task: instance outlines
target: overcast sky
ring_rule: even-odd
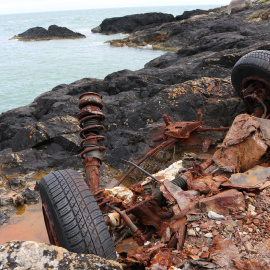
[[[163,6],[186,5],[221,5],[225,5],[230,3],[230,0],[170,0],[130,0],[0,0],[0,14],[8,14],[19,13],[36,12],[49,11],[70,10],[90,9],[101,8],[107,8],[130,7],[153,6]]]

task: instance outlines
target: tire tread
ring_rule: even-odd
[[[270,51],[264,50],[255,50],[245,55],[238,60],[234,66],[232,72],[231,77],[232,83],[236,92],[240,97],[241,95],[242,81],[247,78],[250,77],[259,77],[270,82]]]
[[[43,177],[40,183],[42,200],[46,201],[49,197],[50,202],[54,209],[54,211],[50,211],[52,215],[58,215],[54,219],[55,226],[58,227],[59,231],[62,231],[65,238],[63,243],[68,243],[67,246],[62,246],[73,252],[80,253],[95,254],[104,258],[116,260],[116,253],[114,249],[113,243],[102,215],[93,195],[91,193],[83,178],[82,178],[78,172],[71,170],[59,170],[47,175]],[[60,221],[58,225],[56,220]],[[45,192],[47,196],[43,196]]]

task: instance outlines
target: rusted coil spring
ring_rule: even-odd
[[[79,120],[80,127],[82,128],[80,135],[82,141],[80,145],[83,150],[81,154],[81,157],[86,167],[86,181],[94,195],[98,194],[102,190],[99,185],[99,168],[103,160],[102,153],[106,148],[106,147],[98,145],[100,141],[104,141],[105,137],[98,134],[104,129],[104,126],[100,123],[105,119],[105,115],[101,111],[103,107],[103,102],[100,96],[95,93],[89,92],[81,95],[80,98],[79,105],[80,111],[77,116]]]
[[[106,148],[103,146],[98,146],[97,143],[105,139],[105,137],[97,134],[104,129],[104,126],[99,123],[105,119],[105,115],[100,111],[103,107],[103,103],[100,96],[98,94],[89,92],[90,93],[85,93],[80,96],[79,108],[82,110],[78,114],[79,124],[82,129],[80,132],[80,137],[83,139],[80,145],[83,150],[81,154],[81,157],[83,160],[89,157],[94,157],[102,160],[101,156],[98,151],[104,151]]]
[[[81,141],[80,146],[83,150],[80,155],[82,159],[83,160],[84,160],[88,157],[94,157],[99,159],[102,160],[102,158],[100,154],[99,156],[100,151],[103,151],[107,148],[103,146],[99,146],[95,143],[92,142],[96,140],[97,142],[102,141],[106,138],[105,137],[97,134],[104,129],[104,126],[99,124],[102,120],[96,119],[98,117],[95,115],[91,115],[93,116],[88,116],[81,119],[80,122],[80,126],[82,129],[80,132],[80,136],[83,140]]]

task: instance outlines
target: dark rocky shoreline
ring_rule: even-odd
[[[267,15],[263,15],[259,13],[263,11],[269,15],[269,9],[270,5],[255,5],[251,8],[228,16],[228,11],[227,7],[207,11],[197,15],[201,12],[195,11],[182,18],[186,18],[152,27],[146,27],[138,31],[132,32],[130,36],[124,39],[107,41],[113,46],[121,47],[124,46],[134,47],[150,45],[155,49],[174,51],[186,56],[196,55],[202,52],[222,52],[229,49],[243,49],[259,41],[269,41],[268,27],[269,21]]]
[[[205,126],[229,126],[237,114],[245,111],[242,101],[236,96],[229,80],[231,70],[235,62],[245,54],[253,50],[262,49],[270,49],[270,37],[266,26],[270,22],[266,20],[258,22],[245,23],[245,28],[237,26],[239,18],[245,19],[258,10],[268,8],[268,5],[257,5],[248,10],[240,12],[230,17],[221,14],[219,18],[208,20],[208,31],[212,31],[212,35],[203,37],[196,42],[183,47],[176,53],[168,53],[147,63],[143,69],[137,71],[123,70],[108,75],[102,80],[87,78],[75,82],[69,85],[60,85],[36,98],[32,104],[3,113],[0,117],[0,151],[1,169],[4,174],[25,173],[33,171],[48,170],[59,168],[81,168],[82,164],[78,156],[80,150],[79,145],[80,140],[78,136],[79,129],[76,117],[79,110],[77,106],[79,95],[88,91],[102,94],[105,105],[104,112],[107,118],[105,122],[105,144],[107,148],[105,156],[108,165],[118,168],[124,168],[120,158],[128,159],[132,158],[137,159],[153,146],[151,139],[156,126],[162,122],[162,114],[167,113],[176,121],[185,120],[196,120],[196,112],[200,107],[203,111]],[[199,33],[205,26],[207,19],[197,19],[191,18],[184,21],[165,24],[177,32],[182,27],[186,37],[195,37],[194,28]],[[219,84],[219,91],[206,92],[207,86]],[[260,25],[260,31],[256,31]]]

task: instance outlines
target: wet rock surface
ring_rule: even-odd
[[[85,38],[86,36],[80,33],[74,32],[71,30],[65,27],[61,27],[56,25],[52,25],[50,26],[49,26],[48,30],[42,27],[37,27],[31,28],[24,32],[13,37],[12,39],[17,39],[20,41],[37,41],[41,40],[60,39],[68,39]]]
[[[18,207],[22,206],[25,204],[35,204],[41,202],[39,193],[35,190],[36,188],[36,183],[42,175],[39,175],[35,173],[31,175],[19,176],[11,176],[4,179],[2,186],[0,190],[0,225],[8,222],[11,215],[12,215],[17,211]]]
[[[109,270],[119,270],[123,267],[118,263],[114,261],[109,261],[94,255],[84,254],[78,254],[70,252],[63,248],[51,245],[29,241],[28,242],[18,241],[13,241],[0,245],[0,269],[12,269],[16,270],[23,269],[31,269],[35,270],[50,269],[86,269]]]

